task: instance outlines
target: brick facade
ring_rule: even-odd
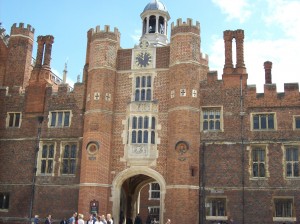
[[[171,27],[170,43],[166,43],[166,31],[152,33],[144,27],[140,45],[130,49],[120,49],[120,32],[107,26],[90,29],[87,33],[87,50],[82,82],[78,82],[71,88],[51,72],[51,53],[54,37],[50,35],[37,37],[37,54],[35,62],[31,61],[34,36],[34,29],[29,25],[13,24],[9,39],[1,30],[0,79],[0,200],[0,223],[25,223],[36,213],[42,218],[51,213],[55,222],[70,217],[75,210],[87,217],[91,211],[90,202],[99,201],[98,214],[112,213],[115,222],[129,218],[133,220],[139,211],[144,224],[151,206],[159,207],[159,221],[164,224],[169,217],[173,222],[210,223],[233,220],[239,223],[270,223],[299,222],[300,206],[299,158],[300,104],[299,85],[294,83],[285,84],[284,93],[278,93],[272,81],[272,62],[265,62],[265,92],[257,94],[255,86],[246,85],[248,76],[244,59],[244,30],[224,31],[225,57],[222,79],[218,80],[217,73],[209,70],[208,57],[201,52],[200,24],[189,19],[185,21],[178,19]],[[170,18],[162,3],[151,1],[141,15],[144,24],[165,26]],[[160,188],[160,200],[149,200],[149,187],[152,182],[158,183]],[[236,39],[236,55],[232,55],[232,42]],[[147,21],[153,15],[160,15],[156,20]],[[232,62],[232,57],[236,57],[236,66]]]

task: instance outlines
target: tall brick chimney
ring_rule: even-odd
[[[266,61],[265,63],[264,61],[265,76],[265,84],[272,84],[272,77],[271,72],[272,66],[272,62],[268,61]]]

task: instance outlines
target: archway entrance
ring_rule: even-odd
[[[112,190],[113,212],[114,219],[116,224],[125,223],[130,224],[131,220],[133,223],[135,218],[139,212],[144,224],[146,221],[148,214],[151,214],[152,221],[155,218],[159,223],[163,223],[163,212],[165,208],[164,202],[166,189],[165,179],[156,171],[147,167],[133,167],[123,171],[117,175],[113,182]]]

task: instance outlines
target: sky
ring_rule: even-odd
[[[200,22],[201,32],[201,52],[209,56],[209,70],[217,70],[221,80],[225,60],[224,51],[223,31],[230,30],[243,29],[245,33],[244,48],[244,57],[248,75],[248,85],[256,85],[258,92],[263,92],[263,87],[265,80],[263,63],[270,60],[273,64],[272,73],[272,82],[277,84],[277,92],[283,92],[283,83],[300,83],[300,70],[296,69],[300,62],[300,0],[186,0],[182,1],[174,0],[161,0],[167,8],[170,15],[168,35],[170,32],[171,23],[182,17],[183,22],[188,18],[192,19],[194,23]],[[145,6],[152,0],[112,0],[106,1],[99,0],[0,0],[0,21],[7,34],[10,34],[11,25],[22,22],[26,25],[29,24],[35,28],[35,42],[32,56],[36,58],[37,36],[42,35],[54,35],[51,65],[52,71],[62,78],[65,63],[67,63],[68,76],[67,81],[71,85],[76,82],[78,74],[82,79],[82,72],[85,62],[87,39],[87,31],[99,25],[102,30],[105,25],[109,25],[112,31],[116,26],[121,34],[121,45],[122,49],[131,48],[138,44],[142,31],[142,21],[140,16]]]

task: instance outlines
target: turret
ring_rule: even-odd
[[[184,185],[188,182],[192,185],[199,185],[199,159],[200,133],[200,113],[199,82],[206,77],[208,68],[206,62],[202,61],[200,49],[200,22],[193,24],[193,20],[189,19],[185,22],[178,18],[176,25],[172,23],[171,28],[170,55],[170,65],[168,77],[169,82],[168,105],[168,131],[167,172],[167,185],[174,186]],[[200,194],[197,190],[191,191],[187,188],[183,187],[182,189],[168,189],[166,195],[166,206],[168,209],[166,212],[166,217],[172,217],[179,222],[184,222],[184,218],[179,215],[173,207],[173,198],[180,195],[183,207],[188,211],[196,211],[199,205],[188,203]],[[191,222],[196,223],[196,217]]]
[[[9,39],[8,50],[8,57],[6,67],[6,73],[4,81],[4,85],[9,87],[18,86],[25,88],[28,84],[29,79],[32,68],[32,54],[34,34],[34,28],[31,27],[31,25],[27,25],[27,27],[24,27],[24,23],[20,23],[18,27],[15,23],[11,29],[11,34]]]
[[[182,22],[182,19],[178,19],[175,26],[173,22],[171,25],[171,35],[170,54],[171,58],[170,59],[170,66],[183,62],[187,62],[198,63],[200,62],[200,46],[201,42],[200,35],[200,24],[198,21],[194,25],[192,19],[188,18],[186,22]]]
[[[88,32],[87,50],[84,80],[85,84],[86,102],[86,109],[84,117],[84,133],[83,137],[80,181],[83,183],[89,183],[94,186],[99,186],[91,191],[90,186],[80,186],[79,201],[84,202],[79,205],[78,209],[86,213],[90,212],[85,205],[94,199],[98,201],[108,200],[110,196],[110,189],[105,186],[109,186],[111,176],[109,170],[111,162],[112,144],[113,112],[116,73],[117,57],[117,53],[120,46],[120,32],[115,28],[112,32],[107,24],[102,31],[98,25],[95,29],[90,29]],[[101,211],[109,211],[107,207]],[[102,202],[107,205],[109,202]]]

